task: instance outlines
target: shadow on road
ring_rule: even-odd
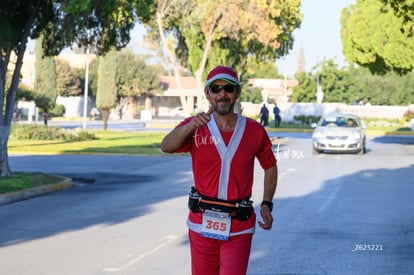
[[[413,218],[414,204],[412,197],[414,193],[414,164],[400,169],[388,169],[366,170],[325,181],[320,189],[300,197],[276,199],[274,227],[271,232],[257,230],[254,238],[249,275],[264,274],[409,274],[414,268],[414,262],[410,260],[413,256],[414,246],[414,222]]]
[[[100,224],[108,226],[119,224],[152,213],[156,204],[188,193],[192,180],[192,174],[187,171],[191,165],[187,157],[143,157],[121,156],[84,156],[61,155],[57,156],[9,156],[11,165],[17,171],[42,171],[72,178],[76,181],[74,187],[40,197],[1,206],[0,211],[0,232],[8,232],[0,235],[0,247],[30,241],[36,239],[48,237],[62,232],[79,230]],[[45,158],[50,158],[49,167],[44,167],[41,162]],[[176,162],[185,162],[185,165],[175,166]],[[186,211],[186,202],[182,201],[182,208]],[[18,157],[22,161],[15,161]],[[56,165],[55,169],[50,164]]]
[[[414,145],[414,136],[394,136],[391,138],[388,136],[379,136],[371,139],[371,142],[387,144],[393,144],[410,145]]]

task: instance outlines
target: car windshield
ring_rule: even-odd
[[[321,126],[326,127],[359,127],[357,119],[353,117],[341,116],[328,116],[321,122]]]

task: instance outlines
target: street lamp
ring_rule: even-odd
[[[288,52],[289,42],[284,42],[284,92],[283,94],[285,102],[289,101],[287,99],[287,56]]]
[[[87,111],[88,92],[88,85],[89,79],[88,81],[89,75],[89,61],[90,47],[88,44],[86,51],[86,61],[85,80],[85,84],[84,101],[83,120],[83,129],[86,130]]]
[[[317,80],[317,89],[316,93],[317,103],[320,104],[322,103],[324,95],[322,88],[320,84],[320,80],[319,79],[320,75],[318,75]]]
[[[285,54],[284,61],[284,97],[286,100],[287,92],[287,59]]]

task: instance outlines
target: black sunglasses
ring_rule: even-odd
[[[218,94],[223,88],[226,93],[232,93],[236,91],[236,85],[228,84],[224,85],[211,85],[209,88],[210,92],[214,94]]]

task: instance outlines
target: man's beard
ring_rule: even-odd
[[[216,103],[217,104],[213,105],[215,112],[216,112],[221,115],[227,115],[231,113],[233,113],[235,103],[234,102],[231,104],[227,106],[229,107],[224,108],[220,108],[218,103],[220,102],[216,102]]]

